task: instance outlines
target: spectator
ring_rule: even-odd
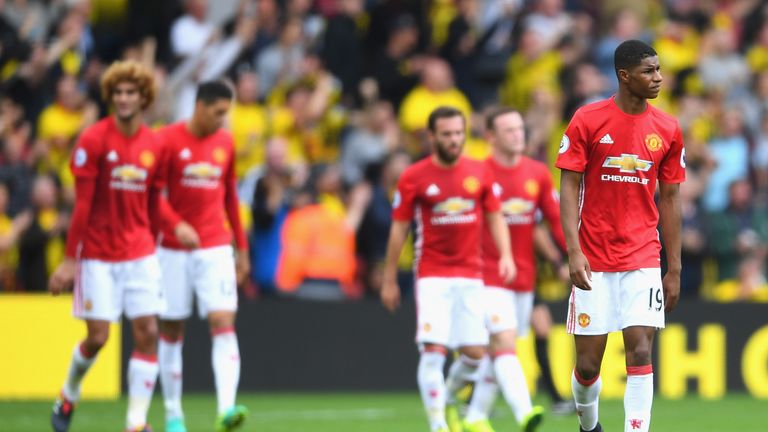
[[[29,160],[29,153],[28,149],[32,127],[25,121],[22,107],[9,98],[3,98],[0,102],[0,115],[2,119],[0,123],[0,136],[2,144],[2,156],[0,166],[0,180],[7,188],[10,195],[7,210],[10,216],[17,215],[29,206],[31,184],[33,175]]]
[[[447,39],[440,52],[441,57],[449,62],[456,81],[457,88],[466,94],[475,107],[478,101],[475,87],[474,64],[477,52],[476,51],[481,33],[478,27],[479,17],[478,0],[457,0],[456,5],[458,15],[449,23]]]
[[[728,29],[721,29],[715,28],[707,33],[705,41],[702,47],[703,54],[699,63],[698,72],[705,90],[722,92],[730,100],[737,99],[746,95],[749,82],[749,67],[745,59],[736,50],[736,43],[734,34]]]
[[[747,178],[749,163],[749,146],[745,136],[742,115],[738,110],[728,108],[722,116],[721,131],[718,137],[712,140],[709,144],[710,151],[717,165],[711,176],[703,198],[704,209],[709,212],[719,212],[724,210],[728,205],[729,190],[731,183]]]
[[[681,297],[694,298],[699,297],[699,291],[703,281],[703,268],[707,243],[704,230],[705,220],[698,201],[703,189],[703,185],[696,176],[687,176],[686,182],[681,185],[680,189],[682,220],[681,242],[682,246],[681,253],[682,270],[681,277]]]
[[[411,152],[416,155],[426,154],[428,150],[426,146],[428,142],[425,137],[425,127],[429,113],[439,106],[451,106],[459,109],[466,118],[470,118],[472,109],[470,103],[464,94],[454,86],[453,78],[449,65],[444,61],[436,58],[426,59],[421,75],[421,84],[409,92],[403,101],[399,113],[399,122],[405,133],[409,135],[410,142],[407,144]]]
[[[281,243],[280,234],[291,203],[294,189],[304,181],[299,172],[295,171],[287,164],[287,142],[281,138],[271,138],[266,145],[264,170],[256,181],[253,195],[251,208],[254,229],[251,243],[251,251],[253,278],[262,293],[267,294],[272,294],[276,293],[275,273],[281,249]]]
[[[545,49],[548,50],[555,48],[560,42],[562,38],[572,30],[573,22],[571,15],[565,12],[563,6],[563,0],[541,0],[534,3],[533,9],[532,13],[525,18],[524,25],[526,29],[537,33]]]
[[[391,25],[385,48],[377,52],[372,64],[373,68],[370,72],[374,77],[378,85],[378,92],[380,97],[391,102],[394,107],[399,107],[408,92],[418,84],[420,72],[424,63],[423,57],[415,53],[419,37],[418,26],[411,15],[401,15]]]
[[[8,188],[6,184],[0,182],[0,292],[5,291],[14,291],[16,288],[16,270],[19,264],[18,259],[18,248],[17,248],[19,237],[28,227],[32,218],[31,213],[27,211],[19,213],[15,218],[11,218],[8,212],[9,196]]]
[[[355,185],[364,179],[364,174],[368,166],[381,163],[385,156],[400,144],[399,131],[392,106],[389,102],[383,101],[372,104],[366,109],[361,127],[355,128],[348,133],[342,143],[341,163],[342,177],[346,185]]]
[[[357,249],[364,265],[363,274],[363,280],[369,292],[377,296],[382,284],[382,274],[388,236],[391,224],[392,198],[400,175],[411,162],[411,157],[405,152],[400,150],[389,153],[380,166],[370,166],[368,172],[369,178],[372,188],[370,201],[367,205],[360,227],[357,232]],[[401,256],[400,265],[401,270],[400,287],[404,294],[411,291],[413,281],[407,276],[412,274],[412,267],[413,249],[411,243]]]
[[[237,75],[236,83],[235,102],[232,107],[230,116],[231,122],[231,129],[235,144],[236,157],[235,164],[236,175],[238,179],[244,178],[248,171],[261,165],[264,161],[265,145],[267,133],[267,114],[265,108],[258,102],[259,86],[259,77],[254,71],[246,70]]]
[[[756,137],[752,160],[752,165],[754,169],[757,188],[758,198],[765,202],[768,198],[768,109],[764,109],[762,112],[761,127]]]
[[[52,177],[44,175],[36,178],[33,184],[32,193],[32,222],[19,238],[19,265],[18,280],[21,287],[27,291],[46,291],[48,277],[64,256],[64,233],[69,221],[58,211],[58,188]]]
[[[281,29],[279,40],[265,48],[258,56],[256,60],[258,74],[260,78],[260,97],[265,98],[280,82],[294,83],[301,75],[301,66],[305,51],[303,43],[303,33],[301,20],[297,17],[288,17]]]
[[[359,297],[362,293],[359,287],[355,285],[355,277],[356,267],[354,234],[359,223],[356,213],[362,214],[361,207],[352,207],[347,211],[341,197],[341,181],[340,170],[334,166],[321,167],[316,180],[316,196],[312,203],[295,209],[286,217],[281,236],[282,248],[277,269],[277,286],[283,294],[299,298],[319,300],[340,300]]]
[[[747,299],[765,282],[765,261],[768,251],[768,212],[764,206],[755,204],[752,200],[752,187],[745,178],[732,182],[729,186],[729,203],[726,209],[708,214],[708,231],[709,247],[718,262],[718,281],[734,279],[738,281],[738,298]]]
[[[174,55],[180,58],[186,58],[199,52],[211,42],[217,35],[218,31],[214,25],[206,21],[206,17],[208,8],[208,0],[183,0],[185,13],[173,22],[170,33],[171,44],[171,48]]]
[[[358,100],[357,91],[362,74],[363,64],[363,33],[358,27],[358,23],[364,11],[362,0],[337,0],[338,8],[337,14],[328,20],[323,43],[323,61],[328,71],[341,81],[343,100],[347,106],[354,106]]]
[[[609,33],[600,39],[597,43],[594,50],[594,60],[599,71],[606,80],[607,87],[606,90],[610,93],[615,93],[618,88],[617,80],[614,79],[615,74],[614,63],[614,54],[615,50],[621,42],[630,39],[639,39],[650,44],[650,35],[642,33],[643,26],[639,16],[634,9],[627,8],[619,11],[611,18],[612,23]]]
[[[68,175],[68,165],[71,148],[75,138],[83,128],[95,122],[98,117],[98,112],[95,104],[87,100],[78,86],[77,80],[73,76],[65,75],[57,81],[55,100],[40,115],[37,127],[37,156],[41,158],[39,166],[40,171],[60,175]]]

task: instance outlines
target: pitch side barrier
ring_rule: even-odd
[[[418,356],[414,341],[415,305],[407,300],[396,314],[388,314],[376,300],[332,303],[278,300],[266,300],[241,304],[237,324],[242,360],[241,391],[392,391],[416,389],[415,374]],[[768,304],[718,304],[698,302],[682,302],[675,311],[668,315],[667,328],[657,335],[654,352],[655,381],[659,394],[670,399],[691,395],[715,399],[730,391],[747,392],[757,397],[768,398]],[[210,341],[206,322],[196,318],[189,321],[184,346],[184,391],[214,391],[210,362]],[[565,396],[570,395],[570,378],[574,355],[572,337],[565,332],[566,303],[551,305],[556,322],[550,341],[550,355],[558,389]],[[602,371],[603,389],[601,398],[622,398],[625,386],[625,370],[623,346],[620,334],[614,334],[609,339]],[[532,390],[539,374],[534,355],[533,340],[529,337],[520,340],[518,351]],[[131,351],[128,325],[123,327],[122,373],[124,378],[128,355]]]

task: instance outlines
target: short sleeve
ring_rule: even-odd
[[[412,220],[414,216],[415,186],[409,175],[405,171],[398,181],[397,188],[393,198],[392,205],[393,210],[392,215],[393,219],[401,221],[408,221]]]
[[[556,164],[557,168],[578,172],[584,172],[588,161],[588,141],[587,130],[584,124],[581,111],[577,111],[568,126],[560,142]]]
[[[659,170],[659,181],[666,183],[682,183],[685,179],[685,169],[686,165],[685,158],[685,150],[681,131],[678,124],[671,143],[669,151],[662,161]]]
[[[90,129],[82,133],[73,151],[70,163],[70,168],[72,173],[75,178],[96,178],[99,170],[99,163],[103,149],[100,141]]]
[[[486,166],[484,166],[482,197],[483,208],[485,212],[496,212],[500,210],[501,206],[499,195],[499,186],[497,185],[495,177],[491,169]]]

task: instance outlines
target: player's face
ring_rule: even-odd
[[[660,70],[659,60],[658,56],[644,58],[639,65],[629,70],[629,88],[632,94],[648,99],[653,99],[657,97],[659,93],[663,79]]]
[[[524,122],[522,116],[516,112],[510,112],[497,117],[494,121],[494,127],[490,133],[492,142],[495,148],[504,153],[517,155],[522,154],[525,148],[525,137]]]
[[[224,126],[227,114],[230,108],[231,103],[229,99],[219,99],[210,104],[199,102],[197,109],[200,109],[202,115],[199,117],[203,131],[207,134],[213,133]]]
[[[435,153],[441,161],[450,164],[457,160],[462,152],[465,139],[465,126],[463,118],[460,116],[438,118],[435,123],[435,131],[431,133]]]
[[[112,102],[114,106],[115,114],[120,121],[129,121],[140,114],[143,98],[136,83],[129,82],[121,82],[116,85],[112,94]]]

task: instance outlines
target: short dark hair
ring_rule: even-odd
[[[516,113],[522,115],[519,110],[509,107],[499,107],[491,110],[486,117],[486,126],[485,124],[487,130],[493,130],[495,126],[495,120],[499,117],[508,114],[512,113]]]
[[[644,58],[657,56],[658,54],[651,46],[640,40],[626,40],[617,47],[614,54],[614,65],[617,76],[620,69],[623,69],[627,70],[635,66],[639,65]]]
[[[198,85],[196,97],[196,102],[201,101],[207,105],[209,105],[219,100],[224,99],[231,100],[233,96],[233,92],[231,87],[228,84],[221,80],[214,80],[201,83]]]
[[[436,123],[438,119],[444,118],[461,117],[466,126],[466,120],[462,112],[456,108],[448,106],[440,106],[431,112],[428,118],[428,128],[431,132],[435,132]]]

